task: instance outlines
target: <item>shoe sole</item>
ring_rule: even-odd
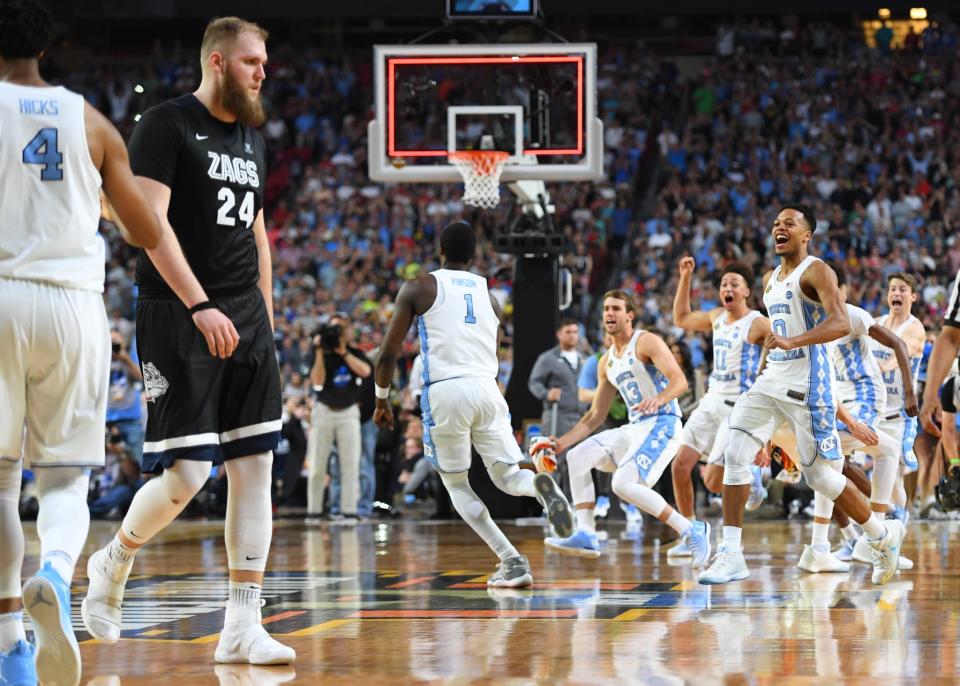
[[[802,566],[799,562],[796,567],[806,572],[814,574],[828,573],[844,573],[849,572],[849,564],[845,567],[831,568],[818,568]]]
[[[748,570],[741,574],[727,579],[720,579],[715,577],[711,578],[698,578],[698,583],[704,585],[720,585],[743,580],[749,578],[750,574]]]
[[[574,533],[573,518],[570,506],[552,477],[546,473],[538,473],[534,478],[534,485],[537,492],[541,496],[541,501],[546,510],[548,520],[558,536],[565,539]]]
[[[694,558],[691,561],[692,566],[699,568],[705,565],[710,559],[713,548],[711,541],[711,526],[709,523],[705,523],[704,538],[706,545],[706,552],[702,560],[700,560],[698,564]],[[693,558],[692,554],[690,558]]]
[[[61,622],[61,604],[53,583],[48,579],[38,576],[28,579],[23,588],[24,608],[31,618],[37,645],[36,664],[38,681],[46,686],[76,686],[80,683],[81,669],[81,659],[79,647],[72,629],[66,632]]]
[[[88,605],[88,601],[85,597],[81,603],[81,617],[85,628],[90,635],[94,638],[109,644],[115,644],[120,638],[115,639],[102,635],[93,629],[92,624],[89,618]],[[88,558],[87,567],[88,587],[90,580],[97,576],[102,576],[97,570],[95,564],[95,559],[101,552],[97,551]]]
[[[667,550],[667,558],[688,558],[692,557],[692,553],[688,550],[682,552],[678,552],[674,553],[673,549]]]
[[[574,548],[562,546],[546,541],[545,542],[545,546],[563,554],[592,559],[600,558],[600,551],[596,550],[579,548]]]
[[[531,573],[527,573],[522,576],[515,579],[492,582],[488,582],[488,587],[495,588],[519,588],[531,586],[533,581]]]

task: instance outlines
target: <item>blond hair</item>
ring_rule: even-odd
[[[213,19],[206,27],[200,49],[201,66],[205,69],[211,54],[218,51],[223,52],[227,46],[234,42],[243,33],[248,32],[253,33],[265,42],[269,34],[266,30],[257,24],[234,16]]]

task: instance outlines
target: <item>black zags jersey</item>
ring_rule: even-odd
[[[226,123],[214,118],[194,95],[188,94],[149,109],[137,124],[129,145],[131,166],[135,175],[148,177],[171,188],[168,217],[189,265],[207,294],[212,296],[234,293],[256,286],[259,278],[258,257],[252,225],[262,206],[266,171],[264,142],[258,131],[241,123]],[[140,250],[135,277],[143,295],[175,296],[145,252]]]

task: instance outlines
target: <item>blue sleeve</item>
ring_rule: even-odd
[[[581,370],[578,380],[578,387],[582,389],[591,390],[596,390],[598,383],[597,375],[598,359],[597,355],[591,355],[585,362]]]

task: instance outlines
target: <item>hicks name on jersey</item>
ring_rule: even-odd
[[[216,180],[248,185],[254,188],[259,187],[259,177],[256,163],[252,160],[247,160],[237,157],[231,158],[228,154],[209,151],[208,156],[211,160],[207,175],[212,179]]]
[[[19,101],[19,113],[24,115],[41,116],[59,116],[59,102],[55,100],[21,98]]]

